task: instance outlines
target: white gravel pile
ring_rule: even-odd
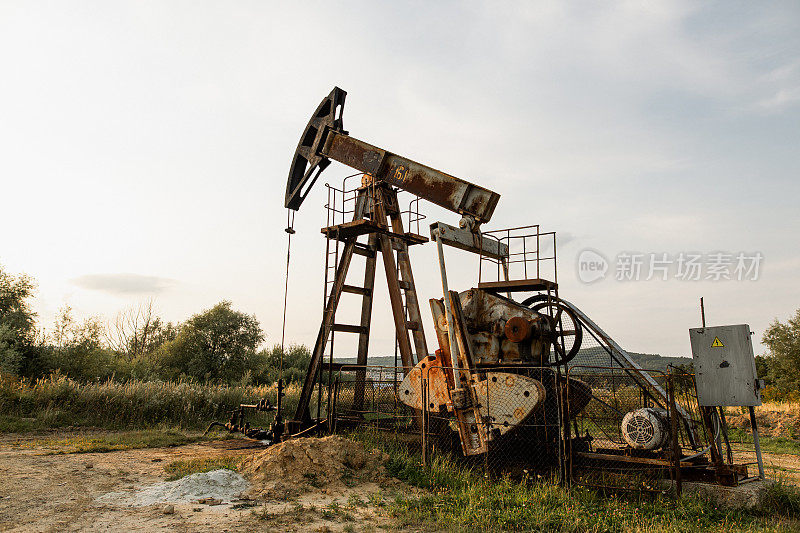
[[[188,503],[207,498],[213,498],[227,503],[248,489],[249,484],[241,475],[226,469],[220,469],[209,472],[193,474],[174,481],[163,482],[139,488],[134,492],[112,492],[100,497],[98,501],[135,506],[144,506],[163,503]]]

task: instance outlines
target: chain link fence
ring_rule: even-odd
[[[351,365],[334,373],[329,391],[318,394],[322,413],[334,433],[368,427],[421,452],[424,462],[441,453],[483,471],[487,477],[543,478],[590,487],[617,490],[653,492],[678,488],[687,480],[723,482],[720,472],[742,479],[746,473],[746,465],[734,466],[731,457],[720,456],[717,462],[709,451],[711,444],[718,443],[722,433],[718,419],[698,406],[693,375],[673,368],[670,372],[610,366],[573,365],[565,369],[518,364],[472,369],[474,396],[466,408],[454,410],[451,400],[457,392],[454,380],[458,369],[438,366],[415,370],[405,383],[403,368]]]
[[[570,400],[578,389],[582,397],[568,405],[574,408],[583,407],[574,411],[568,407],[571,423],[566,426],[570,460],[568,466],[571,481],[578,484],[606,488],[645,491],[660,491],[664,489],[663,480],[675,478],[676,457],[682,456],[675,437],[677,413],[672,398],[667,391],[671,388],[666,374],[654,370],[647,373],[658,386],[643,387],[636,373],[618,368],[575,366],[568,370],[568,379],[582,385],[568,390]],[[662,398],[661,391],[667,393]]]

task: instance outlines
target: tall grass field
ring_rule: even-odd
[[[226,421],[231,411],[241,403],[253,403],[266,396],[274,403],[277,386],[243,386],[211,385],[188,382],[131,381],[124,383],[109,381],[90,383],[82,383],[60,375],[34,380],[22,380],[8,376],[0,376],[0,432],[9,432],[70,426],[86,426],[113,429],[149,429],[155,427],[176,427],[184,429],[205,429],[213,420]],[[284,400],[287,411],[294,408],[299,391],[298,385],[288,385]]]

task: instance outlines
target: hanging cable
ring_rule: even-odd
[[[283,308],[283,316],[281,340],[281,348],[279,374],[279,379],[282,379],[284,359],[285,341],[285,334],[288,294],[288,284],[290,260],[291,238],[295,231],[293,228],[294,223],[295,211],[291,209],[287,209],[287,226],[285,231],[288,235],[286,268],[285,277],[284,303]]]

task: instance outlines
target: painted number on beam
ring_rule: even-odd
[[[404,165],[399,165],[393,169],[393,179],[400,183],[404,183],[407,176],[408,170]]]

